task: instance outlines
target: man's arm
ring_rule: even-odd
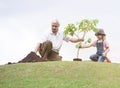
[[[72,38],[71,37],[70,42],[75,43],[84,41],[84,39],[82,38],[80,39]]]
[[[73,38],[72,38],[69,40],[73,43],[82,42],[84,41],[84,39],[86,32],[84,32],[84,34],[82,38],[77,38],[79,39]]]
[[[47,40],[48,34],[50,33],[45,33],[41,36],[40,40],[36,45],[34,52],[37,54],[37,53],[40,49],[42,43]]]
[[[40,43],[37,43],[37,44],[34,51],[36,54],[38,52],[40,47]]]
[[[83,38],[79,39],[72,38],[69,40],[73,43],[81,42],[85,40]],[[88,45],[86,45],[78,47],[79,48],[88,48],[94,45],[90,44]]]

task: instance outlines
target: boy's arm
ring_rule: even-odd
[[[93,45],[91,44],[89,45],[85,45],[78,47],[81,48],[89,48]]]
[[[94,47],[96,47],[96,41],[94,41],[94,42],[88,45],[84,45],[78,48],[89,48],[93,46]]]
[[[107,54],[110,50],[109,44],[106,40],[104,43],[106,44],[104,44],[105,46],[105,50],[103,54],[103,56],[106,56]]]
[[[104,52],[103,55],[104,56],[108,55],[107,54],[110,50],[109,46]]]

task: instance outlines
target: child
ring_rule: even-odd
[[[99,29],[99,30],[95,35],[97,38],[97,40],[92,43],[92,44],[79,47],[80,48],[87,48],[92,47],[92,46],[97,48],[97,50],[96,54],[90,56],[90,59],[93,61],[104,62],[104,61],[106,58],[108,63],[108,61],[111,62],[106,56],[110,49],[109,46],[108,42],[105,40],[105,37],[106,35],[103,29]]]

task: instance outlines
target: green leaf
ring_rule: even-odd
[[[75,31],[76,31],[76,28],[74,24],[68,24],[65,28],[64,33],[65,35],[69,35],[73,36]]]
[[[92,30],[93,32],[97,32],[98,30],[96,26],[97,26],[98,22],[98,20],[96,19],[92,20],[88,19],[83,19],[82,21],[78,22],[76,22],[76,24],[71,23],[66,26],[64,32],[65,36],[66,35],[74,36],[76,31],[81,33],[82,32],[86,32],[86,33]]]
[[[91,43],[92,39],[90,38],[88,38],[87,42],[90,43]]]
[[[76,44],[76,47],[81,47],[82,45],[82,43],[80,42]]]
[[[96,32],[94,33],[98,32],[98,29],[97,28],[93,28],[93,32]]]

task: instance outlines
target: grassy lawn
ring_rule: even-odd
[[[120,64],[99,63],[90,62],[44,62],[40,63],[26,63],[20,64],[6,65],[0,66],[0,88],[120,88]]]

